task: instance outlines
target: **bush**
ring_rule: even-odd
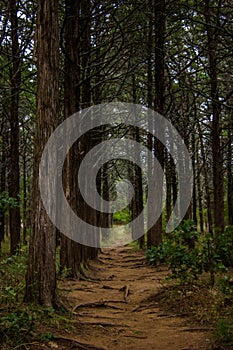
[[[25,279],[27,259],[27,253],[22,250],[19,254],[6,258],[0,262],[0,300],[1,304],[6,304],[4,305],[10,306],[14,305],[17,300],[22,300],[25,286]]]
[[[128,209],[129,208],[125,208],[125,209],[119,212],[114,213],[113,218],[114,223],[117,224],[126,224],[130,222],[131,220],[131,215]]]
[[[193,221],[188,220],[185,221],[170,235],[165,240],[160,246],[148,249],[146,255],[148,260],[153,264],[166,261],[168,263],[172,273],[171,278],[175,278],[179,279],[181,283],[187,282],[198,279],[198,276],[202,274],[203,271],[210,272],[211,280],[211,284],[214,285],[214,274],[217,272],[227,272],[227,266],[232,266],[233,258],[233,228],[228,226],[223,234],[207,235],[203,236],[199,233]]]
[[[20,310],[15,312],[7,314],[6,316],[0,318],[0,343],[2,343],[6,342],[9,344],[20,344],[28,340],[31,334],[30,334],[34,329],[34,321],[32,316],[28,313]]]
[[[214,338],[216,345],[233,345],[233,325],[227,320],[221,319],[223,320],[219,320],[216,330],[214,332]]]
[[[226,227],[223,233],[220,233],[216,232],[214,236],[215,249],[217,254],[218,254],[219,258],[223,263],[225,266],[232,267],[233,265],[233,226],[229,226],[227,227]]]

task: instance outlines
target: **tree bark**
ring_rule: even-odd
[[[11,89],[10,116],[10,155],[9,188],[9,196],[13,198],[19,203],[20,181],[19,156],[19,118],[18,114],[19,104],[19,98],[21,79],[21,66],[20,49],[18,35],[18,29],[17,4],[16,0],[10,0],[9,6],[10,12],[11,31],[12,49],[12,58]],[[15,254],[17,252],[20,242],[20,207],[19,205],[10,208],[10,246],[11,254]]]
[[[233,180],[232,161],[232,140],[233,140],[232,136],[232,132],[231,127],[229,127],[228,132],[228,145],[227,164],[227,192],[228,212],[228,223],[229,225],[233,225]]]
[[[30,239],[29,261],[26,279],[26,286],[25,301],[39,303],[47,307],[55,306],[56,302],[56,232],[55,228],[49,219],[41,201],[39,187],[39,164],[44,147],[48,139],[55,128],[58,120],[59,83],[59,47],[58,12],[58,0],[51,0],[49,1],[39,0],[37,14],[37,39],[38,61],[37,111],[37,120],[35,137],[33,185],[32,231]],[[54,155],[54,165],[56,165],[56,155]],[[49,185],[45,183],[45,186],[50,190]],[[54,180],[54,186],[57,186]]]
[[[212,126],[211,135],[212,143],[213,177],[214,201],[214,222],[215,228],[222,232],[224,229],[224,198],[223,175],[223,158],[221,146],[221,114],[219,97],[218,78],[217,58],[218,38],[218,30],[216,26],[216,15],[213,14],[211,8],[211,0],[205,0],[205,12],[208,46],[209,70],[210,84],[211,92],[210,92],[212,108]],[[217,18],[217,22],[220,20]]]
[[[154,109],[159,113],[163,115],[164,109],[164,93],[165,71],[165,64],[164,60],[165,54],[164,49],[166,24],[165,5],[165,1],[163,0],[153,4],[154,8],[154,17],[155,39],[154,56],[155,54],[154,69],[154,84],[155,92],[154,105]],[[156,223],[150,229],[148,232],[148,241],[150,245],[157,246],[161,243],[162,239],[162,207],[163,185],[162,186],[163,179],[158,179],[157,177],[155,184],[157,188],[156,193],[158,193],[158,197],[156,203],[158,207],[156,210],[160,210],[161,214]],[[161,167],[164,168],[164,147],[159,140],[155,140],[154,143],[155,155],[160,163]],[[154,176],[158,176],[155,173]]]
[[[2,134],[2,142],[0,170],[0,193],[4,193],[6,190],[6,156],[7,138],[7,134],[6,129],[4,123],[3,124],[1,128]],[[5,210],[4,206],[0,206],[0,250],[1,248],[1,244],[4,240],[5,234]]]
[[[70,0],[66,0],[65,5],[65,60],[64,95],[64,119],[68,118],[73,114],[79,111],[80,105],[80,26],[79,22],[80,18],[80,5],[78,2]],[[61,270],[69,269],[69,275],[76,279],[80,277],[82,255],[82,248],[80,244],[61,234],[60,266]],[[67,156],[64,169],[64,184],[66,197],[75,212],[77,209],[77,168],[76,159],[78,158],[79,144],[75,143],[68,153]]]

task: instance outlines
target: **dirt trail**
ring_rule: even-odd
[[[104,250],[97,262],[92,262],[88,274],[91,278],[87,281],[67,281],[62,285],[62,289],[66,290],[69,301],[77,318],[77,331],[75,338],[81,342],[91,344],[107,350],[142,350],[146,349],[167,350],[198,350],[205,349],[209,341],[208,333],[193,326],[188,318],[176,315],[166,314],[160,310],[157,304],[147,301],[148,297],[158,292],[161,287],[161,283],[167,273],[167,269],[159,267],[155,268],[148,265],[142,252],[136,252],[127,246],[110,250]]]

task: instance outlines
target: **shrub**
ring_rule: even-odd
[[[153,264],[166,261],[168,263],[172,273],[171,278],[177,278],[182,283],[198,279],[198,276],[202,274],[203,271],[209,272],[212,286],[214,283],[214,276],[216,272],[227,272],[227,266],[232,266],[233,258],[233,227],[227,227],[224,233],[212,235],[208,234],[201,236],[192,220],[188,220],[184,222],[157,247],[152,247],[148,249],[146,255],[148,260]]]

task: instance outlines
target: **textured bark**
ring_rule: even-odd
[[[192,208],[192,217],[196,225],[197,223],[197,187],[196,180],[197,176],[196,161],[196,146],[195,135],[193,132],[192,137],[192,148],[193,152],[192,157],[193,177],[194,175],[193,184],[193,191]]]
[[[202,161],[203,167],[204,182],[205,186],[206,198],[207,214],[208,220],[208,229],[209,233],[212,233],[213,231],[213,221],[211,207],[211,199],[210,192],[209,179],[207,165],[207,161],[205,153],[203,137],[201,128],[200,127],[199,122],[198,125],[198,130],[200,142],[201,154]]]
[[[2,145],[1,154],[0,173],[0,193],[4,193],[6,189],[6,149],[7,135],[4,124],[3,124],[1,128],[2,135]],[[2,241],[4,241],[5,233],[5,209],[0,207],[0,250]]]
[[[199,157],[197,157],[197,173],[198,171],[197,178],[197,189],[198,203],[199,215],[200,231],[202,232],[204,231],[204,227],[203,210],[203,197],[201,183],[201,167],[199,159]]]
[[[171,215],[172,209],[172,188],[171,183],[172,185],[171,168],[171,164],[170,157],[167,151],[166,150],[165,157],[165,165],[166,183],[166,220],[168,221]]]
[[[147,49],[147,54],[148,58],[147,69],[147,84],[148,88],[147,93],[148,108],[151,109],[153,108],[153,78],[152,65],[153,47],[152,43],[153,37],[153,9],[152,0],[148,0],[148,26]],[[149,133],[147,137],[148,159],[148,174],[152,175],[153,173],[153,158],[152,154],[153,142],[153,138],[151,134]],[[148,230],[147,235],[147,246],[149,249],[152,245],[152,241],[151,240],[152,236]],[[153,210],[152,206],[149,206],[148,209],[147,218],[147,222],[149,222],[151,214],[152,216],[153,214]],[[151,130],[153,123],[152,118],[149,118],[148,122],[148,126]]]
[[[21,80],[21,65],[20,50],[18,38],[18,28],[17,5],[16,0],[10,0],[9,4],[10,14],[11,29],[12,51],[12,58],[11,89],[10,116],[10,155],[9,188],[9,196],[16,199],[16,201],[19,201],[20,182],[19,155],[19,120],[18,116],[19,102],[19,96]],[[20,210],[19,206],[15,206],[17,207],[10,208],[10,246],[11,254],[16,254],[20,241]]]
[[[81,104],[82,108],[89,108],[92,102],[91,89],[91,69],[90,65],[91,57],[91,33],[90,35],[91,27],[91,4],[90,0],[82,0],[80,4],[81,8],[81,25],[82,29],[81,36],[81,51],[82,55],[81,64],[82,70],[81,74],[82,78],[81,95]],[[80,147],[84,149],[84,154],[86,154],[98,143],[98,139],[102,137],[96,130],[92,130],[84,137],[82,146]],[[83,203],[83,213],[85,222],[90,222],[93,226],[98,227],[100,220],[100,213],[99,213],[91,208],[85,203]],[[93,247],[87,247],[85,250],[85,259],[82,264],[86,265],[89,258],[95,258],[97,255],[97,249]],[[86,193],[91,192],[90,184],[86,182]],[[94,241],[94,231],[93,233],[93,240],[92,244],[95,245],[99,242]]]
[[[80,40],[79,36],[80,4],[76,1],[66,0],[65,5],[65,60],[64,95],[64,119],[68,118],[79,110],[80,106]],[[61,236],[60,265],[61,271],[68,268],[70,276],[76,278],[80,278],[81,268],[81,263],[83,255],[82,248],[80,244],[62,235]],[[79,148],[79,144],[75,142],[75,145],[69,150],[64,167],[64,185],[66,197],[75,212],[77,209],[77,168],[76,161],[78,157]]]
[[[233,138],[232,135],[232,131],[230,127],[229,126],[228,135],[228,146],[227,165],[227,192],[228,212],[228,223],[229,225],[233,225],[233,180],[232,161],[233,156],[232,153],[232,142]]]
[[[211,135],[212,143],[213,177],[214,201],[214,222],[215,228],[222,232],[224,229],[224,198],[223,175],[223,158],[221,146],[221,115],[218,86],[218,74],[217,61],[218,35],[218,31],[216,25],[216,21],[217,19],[217,25],[218,27],[219,18],[216,18],[216,14],[213,14],[211,8],[211,0],[205,0],[205,12],[207,35],[208,42],[209,74],[210,80],[212,112],[212,124]]]
[[[135,210],[136,217],[137,217],[142,213],[143,209],[143,192],[142,175],[142,171],[140,166],[137,166],[135,170],[135,186],[136,184],[135,193],[136,197]],[[140,249],[141,248],[143,248],[145,243],[144,228],[144,221],[143,217],[142,217],[139,222],[139,227],[137,227],[137,232],[139,229],[141,233],[141,237],[138,240]],[[140,134],[138,129],[136,129],[136,136],[135,138],[137,143],[140,143]],[[138,164],[140,164],[140,155],[138,155]]]
[[[37,41],[38,63],[37,109],[37,119],[34,152],[33,196],[32,221],[32,231],[30,239],[29,261],[26,279],[26,288],[25,301],[33,301],[49,307],[54,306],[56,302],[56,232],[55,228],[50,221],[45,211],[40,197],[39,184],[39,165],[44,146],[57,124],[58,115],[59,88],[58,83],[59,79],[58,75],[59,69],[59,48],[58,11],[58,0],[49,0],[51,1],[38,0],[37,25]],[[53,159],[56,165],[56,154]],[[49,192],[50,187],[46,184]],[[56,186],[55,180],[53,186]]]
[[[158,112],[163,115],[164,109],[164,92],[165,64],[164,59],[165,55],[164,48],[166,24],[165,5],[165,1],[163,0],[153,4],[154,8],[154,18],[155,40],[154,52],[155,56],[154,67],[154,87],[155,91],[154,104],[154,109]],[[162,205],[163,187],[162,185],[163,179],[156,178],[155,184],[157,188],[155,192],[159,194],[156,203],[156,211],[160,210],[161,214],[154,226],[148,231],[148,246],[152,245],[157,246],[161,243],[162,239]],[[154,145],[156,158],[158,159],[163,169],[164,167],[164,147],[159,140],[155,140]],[[158,174],[154,174],[155,178]]]

